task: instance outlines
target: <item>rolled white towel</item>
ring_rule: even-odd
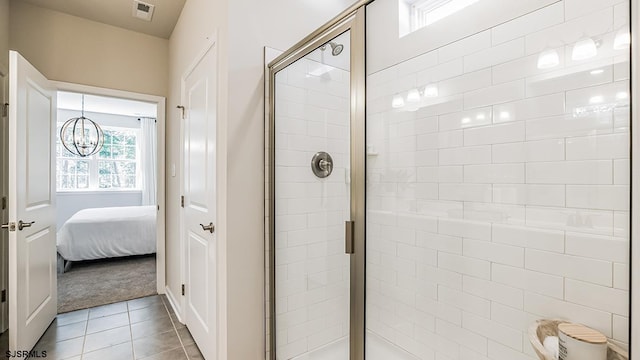
[[[549,336],[544,339],[543,344],[545,348],[555,359],[559,359],[559,338],[556,336]]]

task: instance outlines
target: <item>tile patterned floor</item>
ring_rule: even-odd
[[[203,359],[187,328],[178,321],[165,296],[157,295],[58,315],[33,350],[47,351],[47,359],[66,360],[110,360],[115,359],[176,360]]]

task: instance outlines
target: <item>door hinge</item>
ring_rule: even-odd
[[[160,211],[160,205],[157,205],[157,210]]]
[[[181,197],[181,207],[185,208],[184,207],[185,199],[184,195],[182,196]]]
[[[175,107],[181,110],[181,119],[185,119],[185,107],[181,105],[179,105]]]
[[[2,290],[1,293],[0,298],[0,302],[6,302],[6,290]]]
[[[7,199],[6,197],[2,197],[1,205],[1,209],[4,210],[6,209],[7,205]]]
[[[181,291],[183,297],[185,294],[185,284],[182,284],[181,287]]]
[[[9,103],[4,103],[2,107],[2,117],[7,117],[8,115],[8,113]]]
[[[345,221],[345,253],[348,254],[354,254],[354,221]]]

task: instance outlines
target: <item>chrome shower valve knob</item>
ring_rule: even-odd
[[[325,178],[329,176],[332,172],[334,166],[332,157],[328,153],[324,152],[317,152],[313,157],[311,161],[311,168],[313,172],[317,177],[321,178]]]

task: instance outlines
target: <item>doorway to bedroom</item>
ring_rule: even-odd
[[[17,52],[11,50],[9,71],[5,79],[9,102],[2,111],[3,125],[0,129],[2,149],[2,197],[6,199],[8,222],[3,224],[4,233],[8,235],[8,253],[3,254],[3,269],[9,268],[0,277],[7,287],[1,291],[0,310],[5,305],[0,318],[3,334],[0,338],[0,351],[7,347],[13,351],[32,349],[48,328],[59,334],[57,314],[75,309],[92,307],[95,316],[113,313],[115,304],[103,309],[99,304],[115,303],[144,296],[136,292],[141,280],[156,285],[149,292],[163,295],[165,280],[165,142],[165,97],[53,81],[49,80]],[[141,191],[138,207],[142,207],[143,176],[155,174],[155,186],[149,186],[150,207],[155,213],[155,221],[123,241],[122,229],[133,228],[131,220],[140,220],[141,215],[132,213],[131,206],[92,205],[89,198],[77,201],[90,209],[76,209],[75,214],[63,200],[58,208],[58,193],[75,191],[74,195],[94,195],[99,192],[113,191],[104,197],[112,199],[118,191]],[[145,137],[142,125],[131,135],[122,118],[133,115],[136,121],[154,118],[154,112],[116,112],[116,101],[152,104],[155,111],[155,135]],[[140,269],[133,266],[119,272],[107,266],[95,271],[97,263],[105,258],[134,260],[134,256],[150,256],[150,271],[156,275],[147,280]],[[91,210],[76,222],[80,226],[68,232],[81,235],[66,243],[58,242],[58,233],[74,215],[84,210]],[[58,291],[66,274],[81,269],[83,264],[94,269],[91,280],[68,280],[70,289]],[[89,156],[72,156],[61,150],[81,147],[99,142],[101,148]],[[100,138],[89,133],[90,118],[103,129]],[[152,233],[148,250],[140,250],[139,239],[147,233]],[[75,126],[76,134],[67,135],[60,126],[71,119]],[[75,306],[58,307],[58,302],[66,303],[65,294],[76,295]],[[155,139],[155,152],[146,155],[141,146]],[[109,216],[97,221],[93,210],[105,209]],[[107,244],[99,243],[94,234],[109,235]],[[120,221],[119,225],[103,228],[105,220]],[[156,164],[150,172],[143,170],[145,161]],[[104,285],[101,291],[88,285]],[[0,91],[0,99],[7,99],[4,91]],[[0,81],[6,72],[0,69]],[[67,211],[69,219],[60,218]],[[84,117],[85,126],[77,119]],[[60,277],[56,269],[59,262]]]
[[[158,103],[105,95],[77,90],[57,92],[56,157],[56,202],[58,293],[58,313],[117,303],[158,293],[158,231],[157,215],[159,210],[158,193]],[[78,140],[85,134],[89,140],[89,148],[78,148]]]

